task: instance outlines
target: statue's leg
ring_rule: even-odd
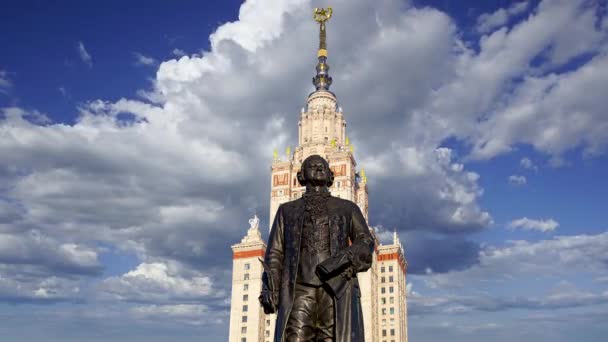
[[[334,308],[333,299],[330,293],[322,286],[317,289],[316,297],[317,303],[317,337],[316,341],[321,342],[331,342],[335,341],[334,322]]]
[[[287,321],[285,333],[285,342],[314,342],[315,335],[316,301],[316,287],[307,286],[296,283],[294,301],[290,315]]]

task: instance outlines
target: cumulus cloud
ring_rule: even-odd
[[[181,57],[186,55],[186,52],[184,50],[176,48],[175,47],[172,51],[172,54],[178,57]]]
[[[28,277],[23,276],[31,268],[26,266],[17,271],[12,267],[0,264],[0,299],[2,302],[15,303],[45,303],[63,301],[73,301],[82,300],[82,296],[80,282],[74,279],[55,276],[43,277],[30,276]]]
[[[92,62],[92,58],[90,54],[86,49],[82,41],[78,41],[77,48],[81,61],[87,65],[87,66],[92,67],[93,63]]]
[[[525,176],[521,175],[510,175],[508,178],[509,185],[510,184],[515,186],[519,186],[524,185],[527,183],[527,180]]]
[[[93,249],[73,243],[58,241],[52,238],[42,235],[39,231],[33,230],[23,234],[0,233],[0,263],[8,264],[40,266],[40,271],[49,274],[65,273],[80,274],[95,274],[101,272],[101,266],[99,262],[97,252]]]
[[[477,26],[476,28],[479,33],[487,33],[496,28],[505,25],[511,17],[518,15],[526,11],[529,2],[525,1],[513,3],[509,8],[501,8],[490,14],[489,13],[485,13],[481,15],[477,18]]]
[[[17,230],[13,231],[0,232],[0,300],[12,302],[29,301],[43,301],[75,300],[79,298],[81,294],[80,279],[101,274],[103,267],[99,260],[98,251],[86,245],[57,239],[44,234],[37,230],[28,230],[22,231]],[[18,214],[10,222],[12,227],[20,227],[22,218]],[[0,227],[7,227],[6,223],[0,225]]]
[[[527,157],[525,157],[520,160],[520,167],[524,168],[525,169],[531,169],[537,171],[538,169],[538,168],[534,163],[532,160]]]
[[[104,280],[100,286],[102,297],[124,301],[158,303],[194,303],[212,297],[220,297],[225,295],[224,291],[214,289],[211,279],[203,274],[173,263],[153,262],[155,263],[141,263],[137,268],[118,277],[111,277]]]
[[[154,322],[161,322],[165,320],[170,320],[173,322],[178,322],[184,324],[197,326],[212,323],[220,323],[229,317],[222,317],[225,315],[219,315],[211,310],[206,305],[194,304],[176,304],[174,305],[153,305],[137,306],[130,309],[130,313],[135,319]]]
[[[0,189],[0,229],[9,239],[26,239],[22,232],[37,231],[71,252],[93,251],[93,244],[108,244],[136,256],[139,264],[133,270],[95,282],[94,290],[99,299],[124,304],[132,314],[147,320],[177,317],[197,322],[194,316],[221,317],[227,314],[226,293],[230,278],[230,244],[239,241],[248,228],[249,209],[254,207],[264,221],[268,212],[269,167],[273,149],[281,149],[296,142],[298,114],[312,88],[318,28],[310,21],[311,4],[306,1],[272,2],[244,2],[237,21],[221,25],[211,37],[210,51],[160,62],[153,88],[144,92],[146,101],[127,99],[83,103],[74,124],[35,121],[41,113],[20,108],[5,108],[0,123],[0,181],[10,186]],[[328,25],[329,63],[334,81],[332,88],[343,107],[358,166],[366,168],[370,190],[370,223],[401,232],[412,274],[424,274],[435,288],[473,284],[509,275],[562,272],[586,261],[598,278],[603,276],[606,264],[596,260],[605,250],[604,236],[561,237],[536,243],[521,241],[493,249],[468,239],[470,235],[492,225],[492,215],[479,204],[484,192],[479,180],[484,176],[469,169],[467,158],[490,159],[523,143],[555,157],[582,144],[590,156],[605,149],[605,96],[598,96],[604,82],[606,57],[599,52],[606,33],[594,25],[595,11],[572,1],[541,2],[529,18],[474,40],[465,40],[452,18],[435,9],[404,6],[399,0],[377,3],[341,0],[333,4],[337,14]],[[83,266],[62,255],[49,254],[80,272],[74,279],[63,278],[55,285],[43,284],[48,274],[37,276],[24,294],[15,293],[18,284],[9,284],[12,298],[35,298],[35,293],[57,293],[57,298],[80,298],[73,290],[98,275],[91,264]],[[12,267],[10,275],[2,272],[4,282],[28,277],[32,268]],[[465,151],[444,147],[449,137],[465,142]],[[566,72],[560,67],[579,56],[590,56]],[[32,256],[32,261],[55,273],[60,262],[47,265]]]
[[[457,315],[458,314],[470,314],[475,311],[488,312],[494,312],[523,309],[528,310],[547,310],[571,308],[596,305],[608,303],[608,291],[600,292],[593,292],[583,291],[576,289],[569,289],[568,291],[560,292],[554,292],[542,297],[506,297],[485,295],[467,296],[460,295],[436,296],[428,297],[420,295],[412,296],[408,299],[408,314],[415,316],[420,315],[443,314]]]
[[[149,66],[153,66],[157,64],[157,60],[151,57],[143,55],[143,54],[136,52],[133,54],[135,58],[135,64],[138,65]]]
[[[603,15],[593,6],[588,6],[582,1],[542,1],[527,19],[518,22],[510,28],[502,27],[478,40],[479,49],[470,48],[464,41],[460,46],[460,51],[453,55],[453,73],[449,73],[432,97],[428,105],[421,109],[420,115],[427,117],[425,130],[434,134],[439,133],[437,138],[453,136],[471,144],[470,159],[487,159],[512,151],[517,144],[527,144],[555,158],[561,157],[564,152],[580,146],[586,156],[598,154],[605,149],[607,138],[604,130],[599,128],[607,124],[603,111],[605,98],[598,93],[600,84],[604,83],[606,64],[605,44],[608,30],[595,24]],[[563,68],[570,60],[586,55],[583,63],[573,68]],[[561,25],[567,21],[571,25]]]
[[[608,246],[608,232],[590,235],[557,236],[550,239],[533,242],[520,240],[509,241],[507,246],[503,247],[486,246],[479,253],[479,263],[469,268],[459,271],[452,271],[441,274],[434,274],[426,276],[425,283],[434,288],[474,287],[485,286],[490,283],[498,283],[523,277],[527,275],[535,275],[563,277],[581,272],[586,276],[602,277],[608,274],[608,266],[605,255],[602,251]]]
[[[520,228],[526,230],[535,230],[543,232],[551,232],[555,230],[559,225],[559,223],[551,218],[546,220],[541,219],[539,220],[530,219],[526,217],[517,219],[510,222],[508,226],[513,229],[517,229]]]

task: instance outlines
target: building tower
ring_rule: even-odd
[[[261,235],[259,228],[259,220],[256,214],[249,222],[250,224],[247,234],[239,243],[232,246],[233,254],[233,262],[232,285],[230,320],[229,342],[263,341],[265,322],[265,315],[261,306],[258,301],[258,297],[261,291],[263,266],[257,258],[263,258],[266,249],[266,245]]]
[[[406,277],[407,263],[404,256],[403,248],[395,231],[393,238],[393,244],[385,245],[380,245],[378,249],[378,266],[380,270],[378,276],[380,281],[378,282],[379,294],[379,301],[377,317],[380,322],[380,328],[379,341],[404,342],[408,342],[407,323],[406,284]]]
[[[316,74],[312,80],[315,90],[308,96],[305,107],[301,109],[298,124],[298,144],[293,151],[288,146],[285,158],[280,158],[275,150],[271,168],[270,211],[269,230],[272,226],[279,205],[301,197],[305,190],[297,181],[296,174],[300,170],[302,161],[310,155],[317,154],[325,158],[336,176],[330,189],[331,195],[355,202],[360,208],[367,222],[368,220],[368,193],[367,178],[364,170],[357,171],[353,146],[346,133],[346,123],[345,116],[335,94],[329,90],[332,83],[327,60],[328,55],[326,39],[326,21],[332,16],[332,9],[315,9],[314,19],[320,24],[320,41],[317,57]],[[374,230],[370,230],[377,243],[370,270],[357,274],[361,291],[361,300],[366,342],[407,342],[407,321],[405,303],[405,272],[407,264],[400,243],[386,246],[380,245]],[[265,315],[262,310],[254,317],[247,317],[248,323],[243,325],[245,292],[241,289],[245,286],[245,268],[249,267],[249,290],[250,311],[254,304],[261,309],[257,297],[260,293],[262,268],[260,262],[256,260],[258,255],[264,255],[266,244],[257,240],[257,233],[251,233],[251,227],[248,236],[255,234],[255,247],[245,244],[245,239],[239,244],[232,246],[234,253],[230,334],[230,342],[271,342],[274,335],[276,315]],[[387,272],[385,267],[391,267],[394,294],[392,315],[381,317],[382,309],[391,309],[380,302],[380,292],[382,288],[388,289],[387,284],[381,282],[380,272]],[[386,338],[382,338],[382,318],[388,321]],[[399,327],[395,326],[393,338],[390,334],[390,318],[399,323]],[[392,253],[398,253],[396,259],[378,259]],[[252,291],[253,286],[252,281],[256,283],[255,287],[257,293]],[[386,274],[384,280],[390,279]]]

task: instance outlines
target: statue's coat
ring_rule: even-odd
[[[280,290],[274,342],[284,342],[284,333],[293,303],[300,249],[300,240],[303,224],[304,210],[304,200],[302,198],[279,205],[271,230],[264,261],[271,273],[271,277],[264,273],[263,278],[264,289],[274,288]],[[374,240],[359,207],[353,202],[332,196],[327,199],[330,233],[330,248],[331,256],[328,260],[328,265],[342,265],[346,260],[354,272],[364,272],[371,266]],[[335,342],[364,342],[364,326],[360,299],[361,295],[357,277],[343,277],[341,273],[337,273],[327,281],[334,295]],[[272,277],[273,285],[268,283]]]

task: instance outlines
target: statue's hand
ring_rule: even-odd
[[[352,278],[356,277],[356,273],[353,267],[351,266],[350,266],[346,268],[341,274],[342,277],[348,280]]]
[[[276,312],[277,311],[278,301],[278,293],[277,291],[263,290],[258,298],[264,310],[265,314],[271,314]]]

